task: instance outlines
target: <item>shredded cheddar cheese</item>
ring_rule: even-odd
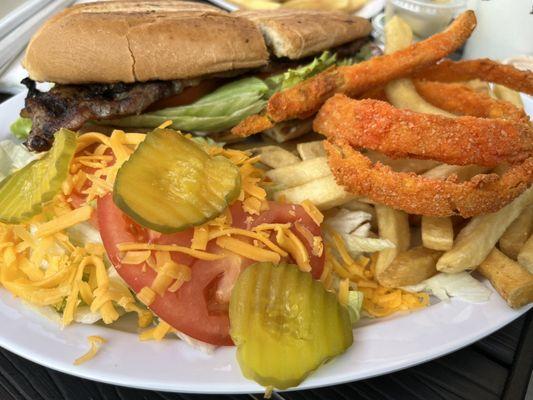
[[[88,341],[90,345],[90,348],[87,353],[82,356],[78,358],[74,361],[74,365],[79,365],[88,361],[94,358],[103,344],[107,342],[105,339],[99,336],[89,336]]]
[[[330,232],[330,236],[334,240],[326,245],[326,259],[325,266],[320,279],[328,290],[336,290],[340,303],[347,301],[350,286],[352,285],[364,294],[363,303],[363,310],[372,317],[384,317],[400,311],[415,310],[429,305],[429,295],[425,293],[411,293],[398,289],[385,288],[379,285],[375,279],[375,273],[374,268],[376,257],[369,259],[365,257],[359,257],[356,261],[351,257],[347,250],[341,237],[335,232]],[[334,283],[337,278],[338,282],[336,289]]]

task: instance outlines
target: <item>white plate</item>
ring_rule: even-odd
[[[113,384],[146,389],[181,392],[208,393],[246,393],[263,391],[260,387],[242,377],[235,356],[234,348],[220,348],[212,356],[201,353],[176,340],[165,340],[161,342],[140,342],[136,333],[104,326],[73,325],[62,330],[54,323],[31,310],[5,290],[0,288],[0,318],[2,325],[0,332],[0,346],[37,363],[72,375]],[[471,304],[456,300],[446,303],[439,303],[428,308],[408,315],[400,315],[376,321],[367,321],[354,331],[355,342],[347,352],[321,368],[301,385],[299,389],[310,388],[343,383],[387,373],[430,360],[463,347],[490,334],[523,314],[529,307],[517,311],[511,310],[497,294],[493,293],[489,302],[482,304]],[[0,105],[0,140],[9,135],[9,125],[17,116],[23,104],[24,94],[20,94]],[[96,358],[80,366],[73,366],[73,360],[88,350],[87,338],[91,335],[99,335],[108,340]],[[527,101],[530,114],[533,110],[533,102],[530,97]]]
[[[362,8],[354,14],[368,19],[376,15],[384,8],[386,0],[369,0]],[[234,11],[239,9],[239,6],[235,4],[230,1],[222,0],[210,0],[208,1],[216,5],[229,11]]]

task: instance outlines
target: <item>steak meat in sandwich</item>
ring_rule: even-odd
[[[23,63],[30,76],[23,81],[29,89],[22,115],[26,123],[17,125],[28,127],[27,147],[35,152],[50,149],[54,133],[61,128],[77,130],[89,121],[136,128],[153,128],[170,119],[173,128],[188,132],[217,133],[228,131],[249,116],[261,112],[270,96],[326,69],[338,62],[352,62],[366,42],[371,29],[368,21],[358,17],[332,12],[286,10],[228,13],[212,6],[182,1],[159,0],[155,1],[114,1],[82,4],[69,8],[52,18],[35,34],[28,47]],[[296,122],[273,128],[271,132],[281,140],[310,131],[310,123]],[[39,91],[35,82],[51,82],[55,84],[49,91]]]

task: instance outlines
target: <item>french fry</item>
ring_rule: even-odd
[[[409,78],[395,80],[388,83],[385,87],[385,92],[389,102],[398,108],[408,109],[417,112],[442,115],[452,117],[453,115],[426,102],[417,92],[413,83]],[[410,26],[404,20],[395,15],[385,26],[385,39],[386,43],[385,50],[385,54],[390,54],[408,47],[413,42],[413,34]]]
[[[312,131],[312,119],[302,121],[300,120],[292,120],[278,123],[272,128],[265,130],[264,134],[272,139],[278,143],[284,143],[290,140],[297,138],[306,134]]]
[[[520,214],[527,206],[533,203],[533,187],[531,187],[510,203],[498,211],[494,213],[479,216],[472,218],[468,224],[462,229],[455,240],[453,248],[445,253],[439,260],[437,264],[437,269],[442,272],[453,273],[474,269],[478,267],[488,255],[508,227]]]
[[[297,144],[296,148],[299,155],[302,160],[306,160],[319,157],[325,157],[326,155],[322,140],[318,141],[306,142]]]
[[[485,260],[481,264],[478,269],[481,274],[488,279],[505,301],[513,308],[518,308],[533,301],[533,275],[526,270],[516,262],[510,259],[497,249],[493,249]]]
[[[295,155],[289,151],[282,148],[278,146],[264,146],[256,148],[250,150],[255,154],[259,154],[261,162],[271,168],[277,168],[284,167],[295,164],[299,163],[300,159]]]
[[[306,200],[310,201],[321,210],[327,210],[345,203],[353,199],[354,196],[345,191],[343,187],[339,186],[331,174],[322,178],[317,179],[302,185],[276,192],[274,195],[274,200],[284,199],[290,203],[299,204]]]
[[[490,169],[474,165],[462,166],[443,164],[441,164],[429,170],[423,174],[423,176],[432,179],[445,179],[452,175],[456,175],[459,181],[465,181],[469,180],[476,175],[484,173]]]
[[[246,9],[259,10],[271,10],[280,8],[281,4],[279,2],[267,0],[232,0],[232,3],[239,5]]]
[[[380,238],[389,240],[395,244],[395,248],[381,251],[378,256],[375,267],[375,272],[377,280],[381,283],[382,279],[386,282],[389,267],[399,253],[408,250],[410,243],[410,232],[408,215],[402,211],[395,210],[389,207],[379,204],[375,206],[377,218]]]
[[[520,251],[533,231],[533,206],[529,206],[519,216],[507,229],[499,240],[499,248],[503,253],[512,259],[516,260]]]
[[[390,166],[393,171],[400,172],[413,172],[419,174],[427,171],[437,167],[440,163],[436,161],[430,160],[408,159],[394,159],[387,156],[381,153],[370,150],[366,150],[365,155],[374,163],[379,162],[386,165]]]
[[[520,251],[517,258],[519,264],[526,269],[533,275],[533,236],[532,234]]]
[[[325,10],[334,10],[350,12],[356,11],[366,4],[367,0],[288,0],[281,5],[286,8],[308,9]]]
[[[429,249],[421,247],[414,247],[406,251],[402,251],[397,255],[384,272],[378,275],[378,279],[380,284],[386,287],[399,287],[417,284],[437,274],[436,265],[438,258],[441,256],[442,252]]]
[[[320,157],[290,165],[270,170],[265,175],[276,185],[282,188],[290,188],[301,185],[332,174],[328,164],[326,157]]]
[[[423,246],[428,249],[445,251],[450,250],[453,246],[454,235],[452,219],[449,217],[433,217],[423,216],[421,222],[421,233]]]

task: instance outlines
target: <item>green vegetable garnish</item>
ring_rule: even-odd
[[[54,144],[48,153],[40,159],[34,161],[5,178],[0,184],[0,222],[15,224],[25,222],[42,211],[42,205],[51,200],[60,191],[62,183],[66,179],[70,163],[75,152],[77,136],[74,132],[62,129],[55,134]]]
[[[240,171],[237,166],[224,156],[209,156],[199,144],[171,129],[157,129],[150,133],[118,171],[113,192],[113,198],[116,205],[141,225],[159,232],[170,233],[181,231],[193,226],[199,225],[220,215],[238,196],[241,188]]]
[[[321,283],[312,279],[310,274],[299,270],[297,266],[284,264],[276,266],[270,263],[258,263],[249,267],[240,275],[232,293],[229,313],[232,338],[237,347],[237,358],[244,376],[255,381],[264,386],[285,389],[299,385],[309,374],[330,359],[344,352],[353,342],[352,329],[348,309],[340,305],[335,294],[326,291]]]
[[[20,117],[11,124],[10,129],[13,135],[17,138],[21,140],[27,139],[32,127],[32,120],[29,118]]]
[[[276,92],[287,89],[319,73],[335,64],[336,56],[325,51],[321,56],[316,58],[309,64],[296,69],[291,69],[284,73],[271,77],[264,81],[255,77],[246,78],[227,84],[189,105],[162,109],[157,111],[110,121],[112,125],[127,127],[155,128],[168,120],[172,120],[172,128],[177,130],[201,132],[217,132],[229,129],[237,125],[249,116],[260,113],[265,107],[270,97]]]

